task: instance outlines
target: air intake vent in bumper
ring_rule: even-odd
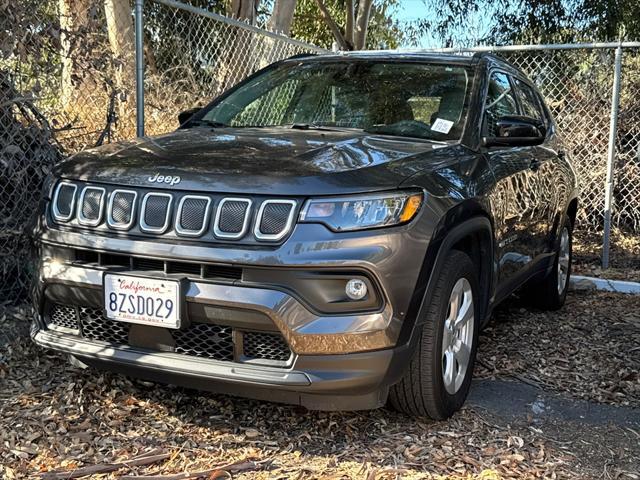
[[[278,333],[254,332],[245,332],[243,335],[243,345],[244,355],[249,358],[266,359],[284,362],[288,361],[292,353],[282,335]]]
[[[217,211],[214,226],[214,232],[217,237],[228,239],[235,239],[240,238],[246,233],[249,221],[250,214],[251,200],[239,198],[224,198],[220,203]]]
[[[278,332],[242,331],[228,325],[195,322],[183,330],[166,330],[173,340],[168,343],[175,353],[222,361],[248,363],[262,363],[274,366],[285,367],[294,355],[283,336]],[[105,342],[118,346],[130,345],[129,332],[132,324],[110,320],[105,317],[102,308],[96,307],[55,304],[46,305],[48,313],[45,317],[47,328],[90,340]],[[55,327],[64,327],[63,331]],[[147,329],[156,327],[142,327]]]
[[[171,194],[161,193],[147,193],[142,201],[140,227],[145,232],[161,234],[165,232],[169,226],[170,216],[170,209],[173,198]]]

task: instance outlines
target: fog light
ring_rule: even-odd
[[[361,300],[366,296],[368,291],[366,283],[360,279],[350,279],[347,283],[345,288],[345,292],[348,297],[353,300]]]

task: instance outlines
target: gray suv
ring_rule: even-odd
[[[85,364],[151,380],[327,410],[368,409],[390,403],[407,414],[446,418],[461,407],[469,390],[480,331],[496,304],[519,288],[542,308],[557,309],[564,303],[571,266],[571,237],[577,209],[577,182],[550,113],[538,91],[521,72],[493,55],[461,56],[360,52],[290,58],[261,70],[204,107],[182,113],[178,131],[83,151],[59,165],[48,180],[34,233],[38,273],[33,296],[37,313],[31,335],[38,345],[68,353]]]

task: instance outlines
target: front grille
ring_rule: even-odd
[[[162,271],[164,271],[164,260],[151,259],[147,258],[133,257],[133,268],[136,270]]]
[[[256,230],[256,237],[271,240],[278,240],[285,234],[292,220],[295,202],[286,200],[266,200],[263,204],[260,210],[258,227]]]
[[[75,203],[75,196],[77,189],[76,185],[67,183],[60,183],[57,188],[54,198],[54,209],[53,213],[55,218],[58,220],[65,221],[70,219],[73,214],[73,207]]]
[[[215,233],[219,236],[225,238],[233,238],[242,236],[246,230],[247,222],[251,201],[247,199],[235,199],[227,198],[222,201],[219,207],[215,224]]]
[[[211,265],[205,265],[203,275],[204,278],[216,278],[234,280],[240,280],[242,277],[242,268],[229,266]]]
[[[116,190],[112,194],[110,200],[108,221],[110,226],[114,228],[128,228],[133,222],[133,217],[135,205],[135,202],[137,195],[135,191]]]
[[[211,202],[209,198],[196,196],[185,196],[181,201],[179,209],[177,228],[178,233],[185,235],[193,235],[198,236],[202,234],[207,227],[206,222],[208,218],[208,214],[209,206]]]
[[[102,210],[102,204],[105,193],[103,188],[86,187],[82,193],[82,201],[80,219],[86,223],[94,224],[101,220]]]
[[[200,278],[234,280],[240,280],[244,270],[240,267],[232,266],[190,262],[183,262],[150,258],[146,257],[136,257],[123,254],[117,254],[105,252],[99,253],[91,250],[73,249],[70,254],[78,262],[85,263],[95,263],[101,266],[107,267],[122,266],[133,270],[148,271],[157,271],[176,274],[187,274],[192,278]]]
[[[76,307],[70,305],[54,304],[51,308],[48,319],[48,324],[67,328],[77,330],[78,326],[77,318]]]
[[[277,333],[247,332],[243,336],[243,345],[244,355],[251,358],[275,360],[280,361],[286,361],[291,357],[291,352],[282,335]]]
[[[129,232],[133,236],[143,234],[159,236],[172,241],[187,239],[202,242],[237,241],[247,244],[280,241],[291,231],[298,205],[298,200],[266,198],[262,195],[250,198],[225,196],[216,193],[208,194],[193,194],[186,192],[156,191],[141,187],[141,190],[120,188],[107,185],[99,185],[63,180],[56,186],[51,207],[53,221],[75,227],[89,227],[103,233],[117,230]]]
[[[129,332],[131,324],[112,320],[105,317],[101,308],[56,304],[49,306],[49,313],[46,319],[48,324],[75,330],[84,338],[109,343],[113,345],[129,345]],[[209,359],[234,362],[236,353],[233,327],[207,323],[193,323],[185,330],[168,330],[175,343],[175,353]],[[243,339],[243,352],[238,361],[261,360],[276,361],[282,364],[291,358],[292,353],[282,335],[269,332],[243,332],[239,338]]]
[[[143,212],[141,225],[143,230],[159,233],[163,233],[166,229],[168,225],[170,212],[169,209],[172,197],[168,194],[151,193],[146,195],[142,205]]]
[[[172,333],[175,340],[175,352],[179,353],[218,360],[233,361],[234,357],[234,347],[231,327],[209,324],[193,324],[185,331],[176,331]]]
[[[103,316],[102,309],[91,307],[80,307],[80,320],[83,337],[91,339],[119,345],[124,345],[128,344],[128,337],[130,324],[111,320]]]
[[[200,263],[177,262],[169,261],[166,265],[166,273],[180,273],[187,274],[191,276],[200,277],[202,269]]]

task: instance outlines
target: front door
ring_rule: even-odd
[[[497,244],[498,276],[498,286],[500,290],[510,290],[512,285],[519,282],[519,277],[525,274],[535,258],[540,253],[541,243],[539,228],[539,203],[540,195],[538,177],[538,167],[534,147],[493,147],[486,154],[496,180],[496,187],[490,198],[493,205]],[[497,136],[497,120],[504,115],[521,115],[512,82],[507,74],[496,71],[491,74],[485,104],[483,124],[483,136]]]

